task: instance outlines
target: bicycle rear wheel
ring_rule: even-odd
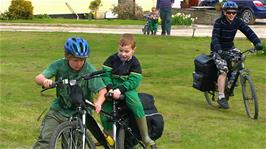
[[[78,121],[66,121],[59,125],[53,134],[51,138],[50,145],[50,149],[82,149],[82,131]],[[89,135],[86,135],[86,143],[85,148],[88,149],[94,149],[96,148],[94,143]]]
[[[240,80],[242,88],[242,92],[245,108],[247,114],[250,118],[257,119],[258,117],[259,110],[258,107],[258,101],[255,90],[253,83],[249,75],[244,75],[246,76],[241,75],[240,78]]]
[[[218,96],[218,92],[216,91],[205,91],[204,94],[207,104],[211,106],[218,107],[219,106],[217,102]]]

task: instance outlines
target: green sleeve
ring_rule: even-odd
[[[57,63],[53,63],[49,65],[42,73],[45,77],[46,78],[50,79],[51,78],[55,76],[56,75],[57,67]]]
[[[112,72],[112,68],[107,66],[103,65],[103,70],[104,70],[107,72],[102,75],[103,82],[104,80],[105,85],[107,85],[107,90],[108,90],[112,89],[113,85],[111,77]]]
[[[119,87],[120,91],[123,93],[126,91],[135,89],[139,86],[142,79],[142,74],[139,73],[131,72],[129,75],[128,79],[124,82],[123,82],[122,86]]]

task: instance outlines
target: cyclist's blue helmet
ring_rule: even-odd
[[[226,1],[223,5],[222,9],[226,10],[229,9],[233,9],[237,10],[238,8],[238,6],[235,2],[231,1]]]
[[[79,37],[70,37],[72,38],[68,38],[65,43],[64,47],[65,51],[66,52],[75,56],[76,57],[80,58],[84,58],[88,57],[90,50],[90,48],[87,41]]]

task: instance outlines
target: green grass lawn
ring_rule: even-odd
[[[193,61],[196,56],[202,53],[208,53],[210,38],[171,37],[159,36],[150,36],[136,35],[137,45],[136,55],[142,63],[144,77],[139,91],[149,93],[155,96],[158,110],[163,114],[165,122],[165,129],[162,137],[156,141],[159,149],[211,149],[215,148],[252,149],[266,149],[266,66],[265,55],[250,55],[247,59],[246,65],[251,71],[252,78],[256,89],[259,100],[260,111],[259,120],[253,120],[248,118],[245,113],[241,94],[240,87],[236,88],[235,95],[229,102],[231,107],[228,111],[207,106],[203,93],[192,88],[192,74],[194,67]],[[46,96],[40,96],[40,92],[41,88],[35,84],[34,77],[42,71],[48,64],[57,59],[63,57],[63,45],[66,39],[71,36],[79,36],[83,37],[89,41],[92,51],[89,59],[99,70],[103,62],[108,56],[116,51],[119,35],[96,34],[70,33],[9,32],[0,32],[0,82],[1,87],[0,94],[0,109],[1,113],[0,130],[0,148],[30,148],[39,134],[39,129],[40,121],[36,120],[42,111],[48,108],[55,94],[54,90],[47,91]],[[245,39],[236,39],[236,46],[243,50],[251,47],[250,42]]]

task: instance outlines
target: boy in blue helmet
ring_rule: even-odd
[[[55,77],[55,82],[60,78],[65,79],[75,79],[85,75],[86,74],[96,71],[95,67],[92,66],[86,59],[90,52],[90,48],[86,40],[79,37],[72,37],[67,39],[64,46],[65,52],[65,57],[61,59],[55,61],[51,64],[40,74],[36,76],[35,81],[37,84],[47,89],[53,82],[50,78]],[[69,92],[67,87],[57,86],[56,91],[57,94],[49,110],[45,116],[43,120],[41,125],[40,134],[36,142],[33,147],[35,149],[48,149],[51,136],[56,128],[59,124],[65,121],[72,115],[75,110],[70,100]],[[101,110],[101,106],[105,99],[104,95],[106,92],[105,85],[101,78],[94,78],[96,79],[86,80],[82,81],[79,85],[82,89],[86,99],[92,99],[93,93],[98,93],[97,99],[94,103],[97,113]]]
[[[229,106],[224,94],[225,83],[228,71],[229,71],[228,68],[227,64],[230,60],[227,55],[230,51],[235,49],[233,40],[234,40],[237,30],[239,30],[252,42],[255,47],[256,50],[262,50],[263,48],[260,40],[251,28],[240,19],[241,18],[236,17],[238,7],[236,3],[231,1],[226,1],[228,2],[225,2],[222,8],[223,8],[222,16],[216,20],[213,29],[212,33],[211,50],[213,57],[215,63],[218,70],[219,70],[218,81],[217,79],[218,85],[218,89],[219,93],[218,100],[218,104],[223,108],[228,110]]]

